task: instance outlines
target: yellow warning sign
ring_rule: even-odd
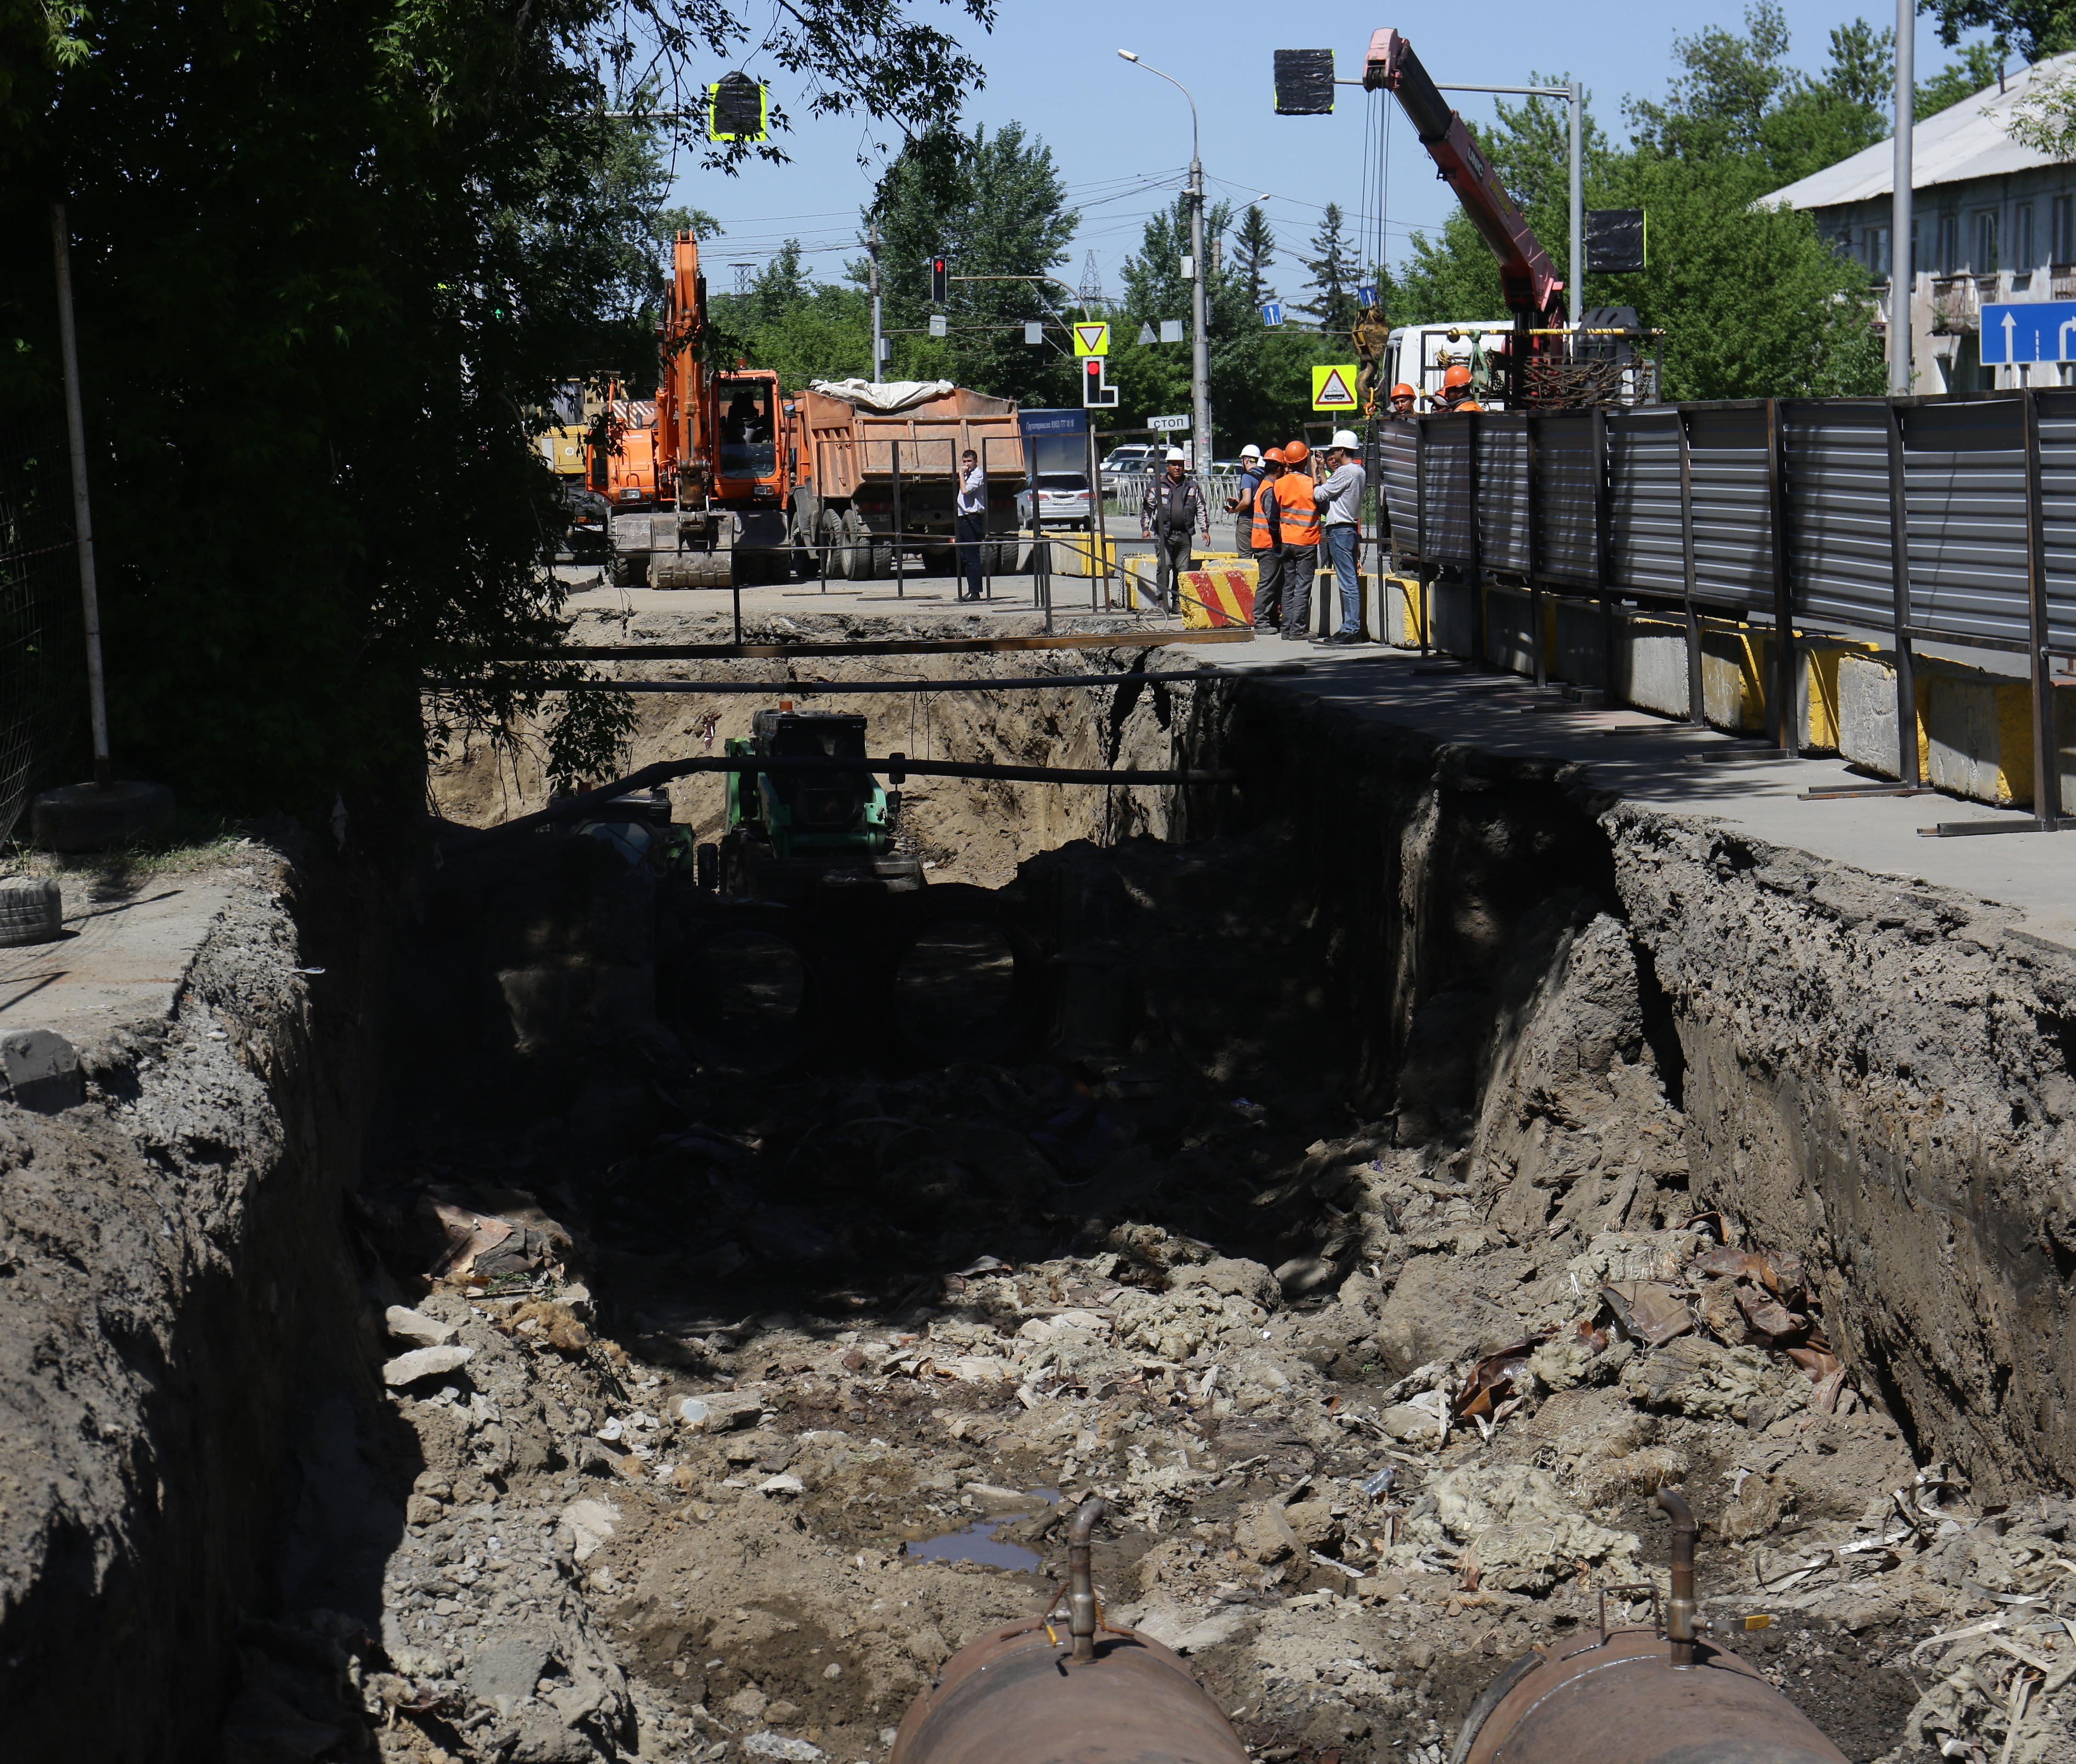
[[[1076,322],[1072,326],[1077,357],[1107,357],[1108,353],[1110,327],[1107,322]]]
[[[1354,411],[1357,407],[1356,391],[1358,369],[1355,364],[1322,365],[1312,367],[1312,408],[1316,411]]]

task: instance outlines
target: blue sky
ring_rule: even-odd
[[[1107,291],[1119,291],[1118,265],[1137,247],[1144,220],[1181,189],[1190,155],[1190,111],[1180,92],[1115,54],[1129,48],[1190,88],[1196,101],[1209,189],[1240,205],[1263,194],[1282,251],[1279,284],[1289,293],[1303,280],[1292,255],[1310,236],[1328,200],[1385,225],[1389,256],[1401,255],[1410,230],[1438,226],[1451,201],[1393,105],[1389,134],[1389,171],[1380,202],[1364,174],[1365,106],[1386,101],[1347,87],[1331,118],[1280,118],[1272,113],[1272,54],[1274,48],[1334,47],[1340,77],[1356,77],[1372,29],[1398,22],[1438,81],[1511,85],[1578,75],[1601,126],[1620,136],[1623,97],[1661,95],[1671,70],[1672,39],[1712,24],[1741,25],[1742,2],[1667,5],[1651,0],[1604,0],[1588,9],[1494,0],[1456,15],[1468,27],[1447,28],[1447,13],[1328,6],[1311,12],[1220,0],[1122,6],[1083,0],[1003,0],[994,32],[983,33],[952,6],[920,6],[919,15],[958,32],[986,69],[986,82],[966,106],[967,122],[1019,121],[1051,146],[1082,223],[1062,276],[1076,284],[1093,248]],[[857,214],[879,161],[867,123],[856,119],[803,123],[785,140],[791,165],[752,167],[734,179],[703,172],[680,179],[676,197],[716,214],[727,229],[704,252],[714,285],[728,286],[732,263],[762,264],[789,237],[800,239],[815,274],[833,280],[857,250]],[[1840,0],[1787,0],[1794,61],[1814,73],[1825,62],[1829,29],[1862,15],[1887,24],[1893,12]],[[1949,58],[1923,19],[1916,35],[1920,79]],[[1460,93],[1457,107],[1474,121],[1489,116],[1493,99]],[[782,73],[748,63],[784,100],[794,97]]]

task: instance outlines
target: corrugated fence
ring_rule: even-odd
[[[2043,702],[2049,656],[2076,654],[2076,387],[1900,400],[1751,401],[1607,411],[1430,416],[1377,425],[1377,471],[1399,562],[1517,577],[1564,593],[1680,601],[1688,608],[1754,618],[1784,630],[1847,627],[1888,633],[1906,679],[1913,638],[1979,644],[2028,653]],[[1775,642],[1773,650],[1786,681],[1792,642]]]

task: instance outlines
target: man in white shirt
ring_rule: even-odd
[[[1326,558],[1331,562],[1339,589],[1341,619],[1337,630],[1324,641],[1337,646],[1360,643],[1361,620],[1359,574],[1360,505],[1366,486],[1366,475],[1360,462],[1360,442],[1353,431],[1343,430],[1335,433],[1327,454],[1331,473],[1317,487],[1316,496]]]
[[[960,484],[956,501],[956,532],[961,585],[959,597],[961,601],[978,601],[983,598],[985,586],[983,547],[986,530],[987,488],[986,475],[974,450],[968,450],[961,454]]]

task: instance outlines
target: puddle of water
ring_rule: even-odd
[[[951,1561],[965,1560],[1018,1571],[1033,1571],[1042,1562],[1040,1554],[994,1538],[998,1526],[1026,1515],[1011,1512],[978,1521],[961,1531],[906,1544],[906,1553],[914,1558]],[[1033,1499],[1048,1505],[1057,1504],[1061,1497],[1057,1490],[1041,1488],[1028,1491]]]

